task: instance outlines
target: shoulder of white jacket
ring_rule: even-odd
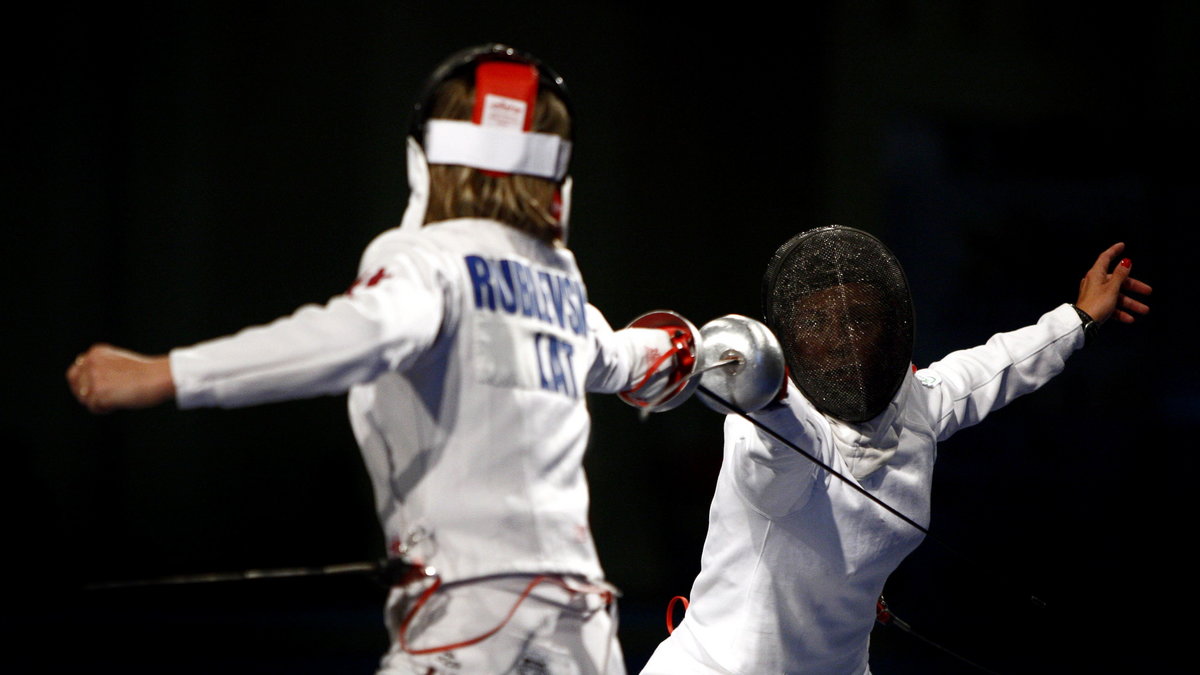
[[[432,253],[443,248],[445,240],[462,236],[452,228],[443,228],[436,225],[413,230],[407,230],[400,227],[393,227],[378,234],[365,248],[360,261],[360,274],[387,266],[391,258],[402,252],[423,251]]]

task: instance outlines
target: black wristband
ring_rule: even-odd
[[[1077,306],[1073,304],[1071,306],[1075,311],[1080,319],[1085,337],[1085,345],[1094,341],[1099,330],[1100,324],[1095,321],[1089,314]]]

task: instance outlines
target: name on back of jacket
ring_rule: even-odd
[[[471,282],[475,308],[534,318],[582,336],[587,333],[586,312],[586,292],[582,282],[557,272],[538,268],[514,260],[489,258],[477,255],[467,255],[464,259]]]

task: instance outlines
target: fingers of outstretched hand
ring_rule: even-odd
[[[95,400],[94,376],[91,372],[91,367],[86,358],[81,356],[69,368],[67,377],[70,391],[79,402],[90,410],[95,411],[93,407]]]
[[[1122,283],[1122,290],[1142,295],[1148,295],[1152,294],[1152,286],[1132,277],[1127,277]]]
[[[1124,294],[1122,294],[1120,298],[1120,308],[1140,314],[1147,314],[1150,310],[1149,306],[1137,299]]]
[[[1115,283],[1119,286],[1123,285],[1125,280],[1128,278],[1131,272],[1132,262],[1129,258],[1124,258],[1114,267],[1112,273],[1108,276],[1108,280]]]
[[[1131,323],[1135,321],[1136,315],[1143,316],[1149,313],[1150,309],[1146,304],[1135,299],[1125,295],[1121,295],[1119,299],[1116,313],[1118,320],[1124,323]]]
[[[1112,266],[1112,261],[1123,252],[1125,245],[1121,242],[1114,244],[1100,254],[1089,272],[1097,272],[1107,275]]]
[[[82,404],[86,405],[87,394],[89,393],[89,388],[84,379],[83,372],[83,356],[80,354],[67,370],[66,377],[68,383],[68,387],[73,396]]]

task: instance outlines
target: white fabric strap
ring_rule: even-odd
[[[409,201],[401,221],[400,228],[406,231],[418,230],[423,226],[428,205],[430,185],[430,178],[427,160],[419,143],[410,135],[406,140],[407,174],[409,186]]]
[[[481,125],[459,120],[429,119],[426,126],[425,153],[429,164],[447,164],[467,166],[478,169],[542,177],[559,181],[565,176],[572,143],[555,134],[528,132]]]

